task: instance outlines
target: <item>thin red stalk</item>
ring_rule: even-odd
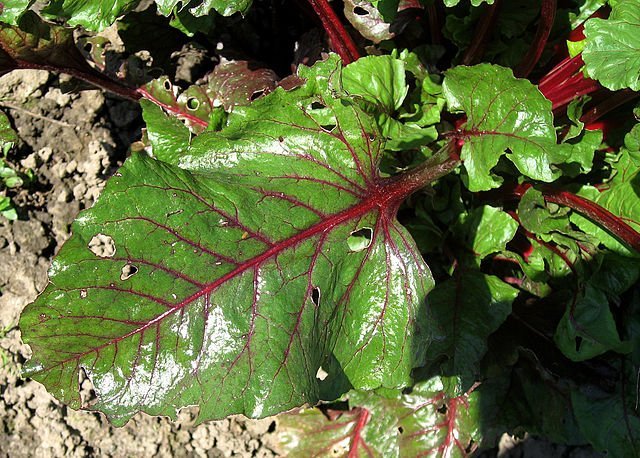
[[[321,21],[323,26],[329,37],[331,43],[335,51],[342,59],[344,64],[348,64],[358,59],[360,54],[352,38],[344,27],[334,11],[329,4],[327,0],[308,0]]]
[[[85,82],[129,100],[138,101],[143,97],[148,100],[179,117],[206,128],[208,124],[207,122],[190,114],[162,102],[157,99],[144,88],[133,88],[117,80],[114,80],[98,72],[83,72],[73,68],[64,67],[60,68],[47,65],[43,65],[20,61],[16,61],[20,69],[30,69],[45,70],[57,73],[67,74]]]
[[[529,49],[514,71],[515,76],[520,77],[524,77],[528,76],[540,58],[546,44],[554,22],[557,6],[557,0],[543,0],[542,3],[540,17],[536,34],[532,43]]]
[[[20,69],[28,69],[45,70],[56,73],[64,73],[122,97],[134,101],[139,100],[142,96],[137,90],[122,83],[97,72],[82,72],[76,69],[64,67],[60,68],[47,65],[36,64],[28,62],[15,60]]]
[[[563,107],[576,98],[582,96],[592,93],[602,88],[602,86],[596,81],[589,78],[585,78],[580,72],[566,81],[559,87],[552,88],[546,91],[542,91],[543,95],[552,102],[552,110],[557,110]]]
[[[431,39],[432,44],[442,44],[442,35],[441,28],[442,30],[441,17],[440,12],[437,4],[434,2],[426,6],[430,31]]]
[[[580,119],[582,122],[588,125],[594,122],[606,114],[620,106],[640,96],[640,93],[627,89],[626,89],[621,91],[613,93],[612,95],[593,107],[583,115]]]
[[[183,111],[182,111],[176,107],[166,104],[162,102],[156,98],[143,87],[136,89],[137,94],[159,106],[169,112],[172,113],[178,117],[188,120],[194,124],[199,125],[206,128],[209,124],[207,122],[197,117]]]
[[[501,0],[496,0],[493,4],[489,6],[477,25],[474,34],[471,44],[466,50],[461,62],[464,65],[471,65],[480,61],[484,54],[488,37],[493,27],[497,14]]]
[[[572,58],[566,58],[557,65],[544,77],[540,81],[538,85],[540,91],[544,92],[549,86],[551,87],[558,86],[564,82],[582,68],[584,62],[581,55],[578,55]]]
[[[640,234],[633,228],[619,217],[615,215],[601,206],[589,200],[566,191],[559,191],[546,188],[541,190],[546,201],[569,207],[570,208],[598,224],[622,241],[629,247],[640,253]],[[532,186],[528,184],[515,186],[511,191],[506,191],[507,193],[519,198]]]

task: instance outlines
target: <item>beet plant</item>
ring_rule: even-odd
[[[199,406],[198,422],[239,414],[257,418],[278,414],[282,450],[294,456],[467,456],[494,445],[501,432],[526,432],[571,445],[588,444],[617,458],[640,455],[639,377],[640,365],[640,233],[640,132],[635,101],[640,85],[640,0],[443,1],[423,0],[252,2],[246,0],[74,2],[25,0],[1,3],[0,72],[46,68],[140,103],[145,127],[141,138],[93,207],[78,215],[70,237],[53,260],[46,289],[21,313],[20,331],[34,353],[24,372],[69,406],[103,412],[114,425],[122,425],[138,411],[175,418],[179,408]],[[212,58],[196,83],[179,87],[169,74],[170,55],[190,40]],[[97,398],[87,405],[79,394],[81,376],[91,380]],[[118,33],[125,51],[116,52],[102,30]]]

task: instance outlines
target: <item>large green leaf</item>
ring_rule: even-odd
[[[326,415],[316,409],[309,409],[278,417],[278,427],[280,445],[287,456],[342,457],[366,456],[387,458],[418,456],[441,457],[463,457],[471,455],[481,441],[480,424],[479,394],[474,391],[465,393],[458,378],[435,377],[427,381],[416,384],[410,394],[385,397],[374,393],[353,391],[347,396],[352,410],[344,412],[329,409]]]
[[[547,182],[555,180],[560,174],[552,165],[566,161],[568,152],[567,145],[557,145],[550,102],[527,80],[515,78],[509,69],[487,64],[483,64],[471,67],[460,66],[447,71],[443,85],[443,91],[450,110],[463,112],[468,116],[465,124],[456,134],[464,143],[460,157],[468,174],[468,188],[472,191],[488,190],[499,186],[503,179],[491,173],[501,156],[506,155],[525,176]]]
[[[614,3],[609,19],[594,18],[587,21],[585,25],[586,42],[582,55],[585,65],[587,74],[592,78],[597,80],[605,87],[614,90],[629,88],[635,91],[640,90],[640,0],[627,0]]]
[[[335,399],[349,389],[399,388],[410,384],[410,370],[423,363],[429,336],[426,296],[434,281],[407,231],[396,222],[395,212],[401,200],[416,187],[412,181],[381,179],[376,168],[383,148],[374,120],[333,87],[332,78],[340,76],[339,60],[334,57],[301,73],[307,84],[289,92],[280,89],[246,107],[236,107],[223,131],[200,134],[186,147],[176,135],[176,148],[185,154],[168,154],[166,146],[153,151],[156,158],[134,153],[110,181],[94,207],[82,213],[73,226],[73,234],[60,251],[50,270],[50,284],[35,302],[24,310],[20,323],[23,339],[33,350],[33,359],[27,363],[28,373],[62,401],[79,408],[78,374],[84,370],[95,386],[99,402],[94,406],[120,425],[137,411],[173,416],[183,406],[200,405],[200,421],[238,413],[258,418],[322,399]],[[323,371],[329,375],[322,382],[316,375]]]
[[[434,340],[429,348],[429,358],[434,360],[445,356],[444,370],[446,374],[456,374],[473,380],[478,374],[478,365],[487,350],[487,339],[490,334],[497,330],[511,312],[511,305],[518,294],[518,290],[502,281],[498,277],[483,274],[477,271],[466,271],[454,274],[454,278],[439,284],[429,295],[435,328]]]
[[[621,373],[621,379],[613,392],[606,392],[595,387],[583,387],[572,392],[572,402],[576,420],[582,432],[596,450],[606,452],[608,456],[619,458],[634,458],[640,455],[640,414],[638,408],[638,367],[626,361],[622,364]]]

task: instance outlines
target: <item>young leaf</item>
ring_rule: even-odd
[[[472,67],[456,67],[446,72],[443,91],[450,110],[467,114],[467,122],[455,135],[465,141],[460,155],[468,175],[468,188],[472,191],[480,191],[498,187],[503,180],[499,177],[490,172],[503,154],[511,160],[522,174],[534,179],[549,182],[555,180],[560,174],[552,165],[566,161],[568,150],[565,145],[557,145],[550,102],[527,80],[514,78],[511,70],[488,64],[483,64]]]
[[[138,410],[174,417],[177,409],[189,405],[200,405],[200,421],[239,413],[257,418],[341,395],[351,386],[363,390],[406,387],[412,368],[422,364],[429,335],[425,298],[434,281],[409,234],[394,218],[400,201],[420,185],[412,175],[383,180],[376,169],[383,147],[374,121],[347,98],[330,90],[331,78],[340,74],[336,56],[305,71],[306,85],[289,93],[281,89],[231,114],[226,129],[197,136],[183,157],[155,155],[173,164],[134,153],[107,185],[98,202],[75,221],[72,236],[58,254],[51,269],[49,286],[23,313],[20,324],[24,341],[33,348],[34,357],[27,365],[28,373],[66,403],[79,408],[78,373],[83,369],[94,384],[99,402],[94,406],[120,425]],[[321,367],[329,375],[322,382],[316,376]]]
[[[585,25],[586,44],[582,55],[588,76],[599,81],[602,85],[612,90],[630,88],[635,91],[640,90],[640,1],[636,0],[616,1],[608,19],[593,18],[587,21]]]
[[[518,227],[518,223],[507,213],[497,208],[486,205],[474,209],[470,212],[462,216],[452,230],[456,235],[464,244],[477,258],[478,262],[488,255],[497,252],[505,250],[507,244],[514,236]]]
[[[279,441],[284,453],[290,456],[350,456],[388,457],[419,456],[458,457],[470,456],[481,441],[478,418],[479,414],[479,395],[476,391],[464,392],[457,378],[435,377],[427,381],[416,384],[410,394],[386,397],[373,393],[353,391],[348,394],[351,410],[344,412],[329,409],[326,416],[316,409],[281,415],[278,420]]]

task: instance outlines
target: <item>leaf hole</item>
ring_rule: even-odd
[[[268,433],[272,433],[275,432],[277,424],[276,425],[276,421],[272,421],[269,425],[268,429],[267,430]]]
[[[249,101],[254,101],[260,97],[265,94],[265,90],[257,90],[259,91],[254,91],[251,95],[249,99],[251,100]]]
[[[321,293],[319,288],[317,287],[313,287],[311,293],[311,299],[314,305],[317,307],[320,305],[320,301]]]
[[[369,141],[374,141],[376,138],[375,134],[373,133],[368,133],[368,137]]]
[[[364,16],[369,15],[369,12],[365,9],[359,6],[356,6],[353,10],[354,14],[355,14],[359,16]]]
[[[93,47],[92,43],[91,42],[87,42],[84,46],[83,48],[86,52],[90,53],[92,51]]]
[[[278,139],[278,141],[282,143],[283,141],[284,143],[284,138],[283,136],[279,136]]]
[[[399,426],[398,429],[399,434],[403,434],[404,432],[404,428],[401,426]]]
[[[314,101],[311,105],[311,109],[315,109],[314,110],[318,109],[322,109],[326,108],[326,105],[317,101]]]
[[[583,341],[583,339],[581,336],[577,336],[575,339],[575,351],[578,352],[579,352]]]
[[[442,406],[437,409],[437,412],[444,415],[447,413],[448,409],[447,405],[445,404],[442,405]]]
[[[324,131],[328,132],[332,132],[336,127],[336,124],[324,124],[326,125],[321,125],[321,127]]]
[[[194,97],[189,97],[187,100],[186,105],[188,109],[194,111],[198,109],[200,105],[200,104],[199,100]]]
[[[120,278],[123,282],[124,281],[130,278],[138,272],[138,268],[134,265],[130,264],[126,264],[122,267],[121,272]]]
[[[168,91],[171,91],[173,86],[172,87],[172,83],[167,79],[165,81],[164,79],[163,85],[164,89]]]
[[[320,380],[320,381],[324,381],[328,376],[329,374],[320,366],[317,371],[316,376],[316,378]]]
[[[88,245],[89,250],[95,255],[99,257],[106,258],[110,258],[114,256],[116,252],[115,244],[113,238],[107,235],[99,233],[92,237]]]
[[[352,234],[348,237],[347,242],[350,250],[354,252],[358,252],[367,249],[371,244],[373,233],[373,229],[366,227],[357,230],[350,233]]]
[[[87,296],[87,290],[85,289],[81,289],[80,292],[80,298],[85,299]]]

